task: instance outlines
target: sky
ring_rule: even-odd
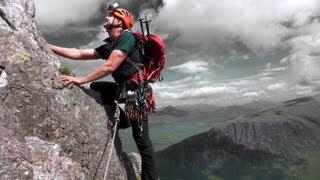
[[[210,0],[201,0],[197,1],[189,0],[177,0],[173,1],[167,1],[164,7],[160,12],[158,19],[158,25],[162,32],[178,32],[180,38],[178,40],[181,44],[188,43],[208,45],[212,43],[232,43],[235,41],[239,41],[243,43],[252,50],[257,53],[267,52],[276,48],[285,46],[286,39],[293,38],[300,35],[317,33],[319,30],[319,19],[312,19],[320,16],[320,1],[314,0],[284,0],[280,1],[272,0],[219,0],[214,1]]]
[[[167,41],[169,57],[177,57],[174,63],[169,62],[168,70],[191,74],[198,74],[202,72],[213,71],[214,68],[227,69],[221,61],[228,59],[228,63],[238,67],[251,63],[252,67],[262,61],[266,69],[265,74],[277,71],[285,71],[287,80],[292,82],[292,86],[299,85],[312,85],[320,82],[320,0],[315,0],[196,0],[163,0],[164,6],[158,9],[158,13],[153,9],[145,9],[140,11],[152,18],[151,29]],[[60,0],[51,1],[35,0],[37,9],[36,16],[37,21],[47,33],[55,34],[55,38],[61,37],[61,41],[66,40],[64,34],[78,32],[85,36],[89,34],[86,41],[80,43],[82,47],[95,47],[95,40],[101,40],[106,37],[101,26],[104,14],[104,8],[112,1],[92,0],[70,0],[66,1]],[[134,1],[120,0],[118,4],[128,7],[136,7],[135,4],[143,4],[144,0]],[[280,82],[269,86],[270,90],[289,88]],[[178,55],[180,51],[190,53],[186,57]],[[137,22],[133,29],[139,29]],[[155,4],[156,0],[147,2]],[[89,65],[83,65],[85,69]],[[230,72],[235,70],[230,68]],[[223,87],[218,87],[223,90]]]
[[[288,69],[292,77],[299,80],[310,81],[319,79],[320,75],[319,70],[320,64],[319,60],[320,50],[320,0],[284,0],[280,1],[276,0],[200,0],[196,1],[190,0],[166,0],[165,5],[160,11],[155,23],[159,32],[175,35],[175,43],[179,46],[188,45],[200,47],[202,46],[217,49],[232,47],[235,42],[242,44],[255,54],[262,56],[269,56],[281,49],[289,51],[289,55],[279,61]]]
[[[176,37],[175,42],[179,45],[187,44],[190,45],[207,46],[213,44],[219,45],[224,44],[231,44],[237,41],[244,43],[250,49],[256,53],[265,53],[271,51],[276,48],[296,47],[298,39],[294,40],[294,38],[316,34],[320,29],[319,23],[320,11],[320,1],[316,0],[284,0],[280,1],[274,0],[200,0],[196,1],[190,0],[164,0],[164,7],[160,9],[160,13],[156,17],[152,23],[152,27],[165,37],[169,38]],[[94,0],[70,0],[66,1],[60,0],[51,1],[35,0],[37,8],[37,20],[39,24],[47,26],[49,31],[56,31],[67,24],[77,23],[84,24],[83,26],[89,28],[97,28],[85,26],[93,19],[99,16],[103,15],[100,9],[103,4],[108,4],[112,1]],[[133,3],[131,1],[121,1],[121,5]],[[95,25],[99,25],[98,21]]]
[[[36,8],[36,17],[39,24],[46,25],[53,27],[56,26],[63,26],[69,23],[80,22],[87,23],[91,18],[99,15],[100,13],[99,9],[104,1],[102,0],[66,0],[68,1],[62,0],[47,1],[39,0],[35,0]]]

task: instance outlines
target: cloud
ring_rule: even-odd
[[[175,66],[170,67],[169,69],[174,70],[176,70],[183,73],[191,74],[195,74],[208,71],[208,63],[203,61],[190,61],[183,64]]]
[[[102,0],[92,0],[88,1],[82,0],[59,0],[49,1],[39,0],[35,0],[36,10],[36,18],[39,23],[43,25],[48,25],[53,26],[55,25],[62,26],[68,23],[81,22],[85,22],[89,21],[93,17],[98,16],[100,13],[99,9],[100,9],[104,1]]]
[[[58,44],[63,46],[76,47],[82,46],[89,43],[97,37],[102,31],[102,25],[106,11],[107,5],[112,1],[96,0],[70,0],[66,1],[62,0],[49,1],[39,0],[35,0],[36,12],[36,20],[38,28],[43,34],[51,43]]]
[[[196,1],[190,0],[166,0],[165,5],[161,10],[156,23],[159,31],[169,32],[178,34],[176,41],[180,44],[209,45],[212,44],[231,44],[235,41],[240,41],[250,49],[255,52],[265,52],[283,46],[283,40],[291,36],[298,35],[306,31],[305,26],[309,24],[312,18],[319,16],[320,4],[317,0],[285,0],[281,1],[273,0],[262,0],[258,1],[254,0],[200,0]],[[314,26],[319,26],[319,23],[315,23]]]
[[[213,71],[213,67],[224,69],[222,73],[239,74],[243,71],[249,71],[243,75],[250,75],[260,68],[264,68],[268,62],[271,69],[284,69],[280,72],[287,73],[286,80],[294,80],[301,84],[311,84],[316,81],[320,82],[320,65],[319,61],[320,55],[320,0],[314,0],[210,0],[164,0],[164,6],[157,11],[152,11],[152,20],[150,28],[165,38],[168,45],[168,52],[174,52],[169,57],[174,60],[171,69],[178,72],[194,74]],[[112,1],[93,0],[89,1],[81,0],[70,0],[66,1],[58,0],[52,1],[36,0],[36,15],[38,23],[46,27],[47,32],[61,31],[58,35],[51,38],[71,43],[77,39],[86,39],[81,45],[97,40],[98,44],[107,34],[101,34],[101,25],[106,4]],[[146,0],[132,1],[120,0],[120,4],[133,10],[137,10]],[[179,53],[177,49],[183,49],[187,51],[186,56],[201,57],[196,59],[182,58],[183,53]],[[206,46],[205,52],[197,50]],[[208,60],[214,58],[214,66]],[[139,30],[139,23],[134,26]],[[76,41],[72,45],[80,43]],[[225,77],[235,77],[226,75]]]

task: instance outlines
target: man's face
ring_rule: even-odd
[[[121,20],[120,20],[112,15],[108,14],[105,18],[104,21],[103,26],[107,31],[113,27],[113,26],[117,26],[121,24]]]

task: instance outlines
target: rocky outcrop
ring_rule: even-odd
[[[142,160],[140,154],[133,152],[129,154],[129,157],[133,165],[135,171],[136,177],[140,177],[141,173],[141,168]]]
[[[219,160],[247,160],[251,161],[282,158],[286,158],[293,154],[320,150],[320,94],[316,96],[301,98],[285,102],[254,114],[236,118],[232,120],[216,124],[208,131],[186,139],[159,152],[158,157],[165,160],[178,167],[205,167]]]
[[[116,136],[114,149],[110,149],[112,136],[111,129],[112,120],[107,115],[108,107],[101,105],[99,94],[77,86],[65,86],[58,80],[60,61],[51,53],[42,50],[37,41],[38,33],[33,19],[35,11],[32,0],[6,0],[0,2],[0,153],[0,179],[102,179],[105,172],[108,151],[113,151],[110,166],[108,179],[135,179],[134,170],[126,155],[122,152],[120,138]]]

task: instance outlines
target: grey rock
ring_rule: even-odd
[[[61,147],[57,144],[50,142],[43,141],[37,137],[25,137],[26,143],[29,149],[30,153],[31,161],[34,162],[30,164],[32,168],[33,172],[33,179],[77,179],[81,180],[85,179],[85,175],[83,171],[80,162],[74,161],[69,157],[60,155]]]
[[[24,0],[24,5],[25,11],[29,18],[34,18],[35,16],[35,12],[36,14],[35,9],[35,5],[33,0]]]
[[[7,75],[5,71],[0,71],[0,88],[2,88],[6,86],[7,86]]]
[[[133,164],[133,165],[135,172],[135,173],[138,178],[141,174],[141,166],[142,162],[140,154],[133,152],[128,155],[130,159]]]
[[[37,41],[38,34],[33,17],[33,1],[7,0],[0,3],[0,84],[0,179],[102,179],[105,172],[108,152],[113,151],[108,173],[108,179],[135,179],[133,167],[126,154],[122,151],[120,139],[116,134],[114,148],[111,150],[112,130],[112,121],[107,115],[109,108],[101,104],[100,94],[77,86],[64,86],[59,80],[59,74],[60,61],[51,53],[42,50]]]

